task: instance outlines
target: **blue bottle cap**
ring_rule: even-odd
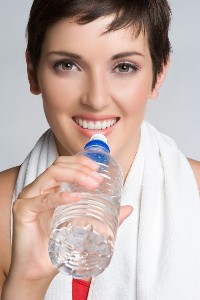
[[[94,135],[89,142],[85,145],[84,149],[86,150],[90,148],[100,148],[104,150],[105,152],[110,153],[110,149],[108,145],[103,141],[99,139],[94,139],[94,137],[93,139]]]

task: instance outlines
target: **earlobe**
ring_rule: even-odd
[[[170,62],[170,58],[168,58],[167,63],[163,66],[163,70],[162,71],[157,77],[157,81],[155,86],[153,90],[152,90],[149,98],[152,99],[153,99],[157,98],[159,94],[159,90],[161,87],[163,83],[169,66]]]
[[[36,81],[34,69],[30,58],[29,52],[26,49],[25,58],[26,56],[27,70],[28,77],[30,88],[31,93],[33,93],[35,95],[39,95],[41,92]]]

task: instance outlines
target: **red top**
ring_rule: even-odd
[[[72,300],[87,300],[87,298],[90,286],[90,282],[84,281],[85,280],[75,279],[73,277],[72,282]]]

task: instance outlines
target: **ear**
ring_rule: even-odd
[[[29,52],[26,49],[25,58],[26,56],[27,70],[28,77],[30,88],[31,93],[33,93],[35,95],[39,95],[41,92],[38,86],[38,85],[35,72],[33,66],[33,64],[32,64]]]
[[[158,94],[159,94],[159,90],[163,83],[169,66],[170,62],[170,58],[168,58],[167,63],[164,65],[161,73],[157,75],[157,81],[155,86],[151,92],[149,97],[150,99],[154,99],[157,98]]]

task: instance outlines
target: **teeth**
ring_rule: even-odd
[[[86,121],[84,120],[82,125],[83,127],[83,128],[87,129],[88,127],[88,125]]]
[[[98,121],[93,125],[95,126],[95,130],[99,130],[103,127],[101,127],[101,123],[102,122]]]
[[[78,121],[78,123],[82,128],[83,122],[80,118]]]
[[[111,120],[107,122],[107,126],[110,127],[111,125],[112,120]]]
[[[88,121],[88,127],[86,128],[93,130],[95,129],[95,127],[94,123],[90,121],[89,123]]]
[[[102,125],[102,129],[105,129],[107,126],[107,122],[105,121],[103,121]]]
[[[76,118],[75,121],[80,126],[84,128],[84,129],[97,130],[105,129],[112,126],[116,123],[117,119],[116,118],[108,120],[100,121],[92,122],[94,121],[89,121],[81,119]]]

